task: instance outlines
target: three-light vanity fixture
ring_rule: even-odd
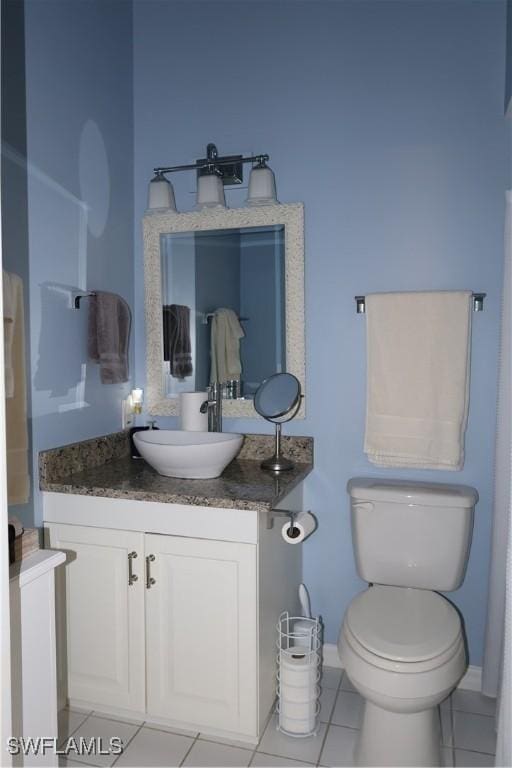
[[[243,181],[243,165],[251,162],[253,166],[249,178],[247,204],[253,206],[277,204],[275,179],[273,171],[266,164],[269,159],[268,153],[246,157],[241,155],[219,156],[216,144],[208,143],[206,153],[206,157],[198,160],[193,164],[154,168],[155,177],[149,182],[148,210],[158,210],[177,211],[173,186],[165,175],[179,171],[194,170],[197,175],[197,192],[196,211],[212,207],[226,207],[224,185],[240,185]]]

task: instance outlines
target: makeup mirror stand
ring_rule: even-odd
[[[275,452],[273,456],[266,459],[261,463],[261,468],[273,471],[286,471],[294,468],[294,464],[292,461],[281,455],[281,439],[282,425],[280,422],[275,424]]]
[[[289,373],[278,373],[270,377],[261,384],[255,395],[254,404],[256,411],[268,421],[275,424],[275,442],[274,455],[261,462],[261,468],[275,472],[289,471],[295,467],[294,462],[282,455],[281,448],[282,423],[289,421],[295,417],[300,407],[302,397],[300,383],[296,377]]]

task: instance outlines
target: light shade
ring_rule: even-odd
[[[174,192],[172,185],[162,174],[158,174],[149,182],[148,199],[148,210],[169,210],[176,211],[176,206]]]
[[[224,191],[224,186],[221,177],[215,173],[200,176],[198,180],[197,189],[197,200],[196,209],[200,210],[204,208],[213,207],[226,207]]]
[[[248,188],[247,204],[250,206],[277,204],[275,177],[273,172],[265,163],[261,163],[251,170]]]
[[[132,409],[134,413],[138,414],[142,413],[142,408],[144,400],[143,394],[143,389],[139,388],[136,388],[131,390],[130,396]]]

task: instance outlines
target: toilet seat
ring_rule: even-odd
[[[415,589],[375,586],[356,596],[346,612],[338,642],[338,648],[342,664],[355,687],[366,700],[370,699],[389,711],[415,712],[427,707],[429,702],[438,703],[447,691],[451,690],[463,674],[466,664],[464,637],[458,613],[445,599],[435,593]],[[430,636],[427,623],[433,620],[434,638]],[[405,647],[405,637],[411,641],[410,647]],[[444,626],[440,626],[443,616],[446,620]],[[426,609],[422,616],[421,609]]]
[[[446,651],[439,655],[428,660],[420,662],[401,662],[389,659],[375,654],[363,646],[351,632],[347,625],[343,623],[342,634],[342,640],[358,658],[367,664],[385,672],[401,673],[405,675],[413,675],[435,671],[451,661],[453,657],[457,655],[463,645],[462,633],[460,633],[455,641]]]
[[[412,672],[412,666],[416,672],[431,670],[441,665],[453,655],[461,640],[461,623],[458,613],[446,599],[431,591],[376,585],[359,594],[348,607],[344,622],[344,630],[347,640],[359,656],[376,666],[394,671]]]

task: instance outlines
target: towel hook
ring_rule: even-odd
[[[74,298],[74,309],[78,310],[80,307],[81,300],[84,298],[92,297],[96,296],[96,292],[88,292],[84,293],[76,294]]]

